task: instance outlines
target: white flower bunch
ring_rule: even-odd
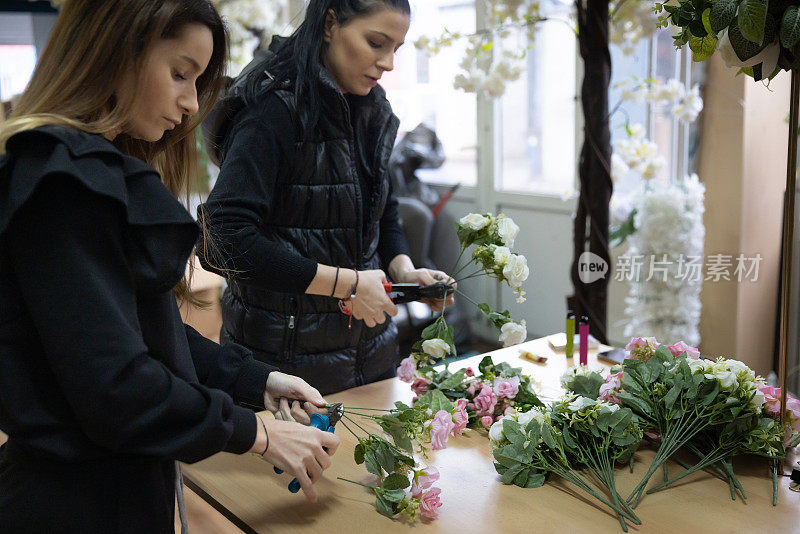
[[[550,418],[549,414],[540,408],[534,408],[526,412],[512,412],[499,418],[489,429],[489,436],[493,449],[499,448],[509,443],[503,432],[503,420],[507,419],[513,421],[517,422],[523,427],[527,425],[530,421],[535,420],[541,424],[551,424]]]
[[[288,8],[288,0],[211,0],[228,26],[230,37],[230,63],[231,75],[235,75],[252,60],[254,49],[260,45],[265,48],[269,43],[273,35],[279,31],[292,31],[281,23],[281,16]]]
[[[628,101],[639,103],[647,101],[654,105],[668,107],[673,115],[682,122],[687,123],[694,122],[703,107],[703,102],[699,92],[699,87],[696,83],[691,89],[679,80],[674,78],[663,82],[656,80],[641,80],[636,77],[619,81],[614,84],[613,88],[620,90],[620,98],[623,102]]]
[[[644,127],[638,123],[627,128],[628,138],[620,139],[614,143],[614,153],[612,157],[612,176],[618,179],[630,170],[635,172],[645,179],[653,178],[665,163],[664,158],[658,154],[658,146],[644,137]]]
[[[628,238],[630,245],[628,258],[643,257],[647,260],[638,272],[632,270],[626,274],[631,280],[625,313],[628,322],[625,331],[626,336],[645,331],[658,339],[682,339],[691,346],[697,346],[700,340],[698,328],[701,306],[699,297],[702,283],[702,261],[705,232],[703,221],[705,189],[696,175],[691,175],[680,183],[648,182],[634,198],[633,204],[636,210],[634,221],[637,231]],[[650,276],[650,258],[658,262]]]
[[[619,46],[625,55],[633,54],[640,40],[648,38],[654,34],[658,27],[658,16],[653,12],[651,3],[637,0],[612,0],[609,4],[610,15],[609,20],[609,42]]]
[[[700,359],[687,359],[687,363],[694,374],[700,374],[710,380],[714,379],[718,381],[720,390],[726,391],[739,398],[749,400],[749,408],[755,413],[760,413],[766,401],[765,395],[758,387],[764,383],[762,378],[758,377],[747,365],[740,361],[731,359],[719,358],[715,361]]]

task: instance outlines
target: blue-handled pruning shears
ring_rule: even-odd
[[[334,403],[326,406],[328,410],[327,415],[316,413],[312,414],[310,418],[310,426],[331,433],[335,432],[335,425],[342,417],[344,413],[343,403]],[[296,493],[301,489],[300,483],[296,477],[288,485],[289,492]],[[284,472],[276,466],[274,470],[278,475]]]

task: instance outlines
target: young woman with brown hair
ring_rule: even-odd
[[[185,192],[196,167],[194,130],[215,101],[225,67],[226,33],[219,16],[207,0],[67,0],[29,86],[8,121],[0,126],[0,428],[10,437],[0,451],[0,529],[4,532],[171,532],[176,489],[181,487],[175,461],[194,462],[221,451],[255,453],[298,478],[309,500],[316,500],[312,485],[330,465],[338,437],[294,422],[263,418],[238,403],[261,409],[277,397],[307,400],[308,411],[326,404],[316,389],[257,360],[244,347],[211,343],[181,321],[174,296],[189,298],[184,270],[198,233],[196,224],[175,197]]]

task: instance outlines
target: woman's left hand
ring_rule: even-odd
[[[268,377],[264,394],[264,403],[266,408],[275,415],[275,418],[287,421],[295,421],[306,425],[310,425],[310,415],[314,413],[328,413],[324,407],[327,403],[318,390],[309,385],[306,381],[299,377],[282,373],[278,371],[272,371]],[[290,406],[289,400],[293,400]]]
[[[398,274],[396,281],[400,283],[417,283],[421,285],[431,285],[440,282],[451,284],[455,287],[457,286],[452,278],[444,272],[440,271],[423,268],[406,270]],[[438,298],[434,299],[425,299],[421,301],[429,306],[434,312],[441,312],[443,309],[443,299]],[[454,303],[454,294],[449,294],[446,299],[445,306],[452,306]]]

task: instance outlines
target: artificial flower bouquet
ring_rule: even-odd
[[[627,531],[627,520],[637,525],[642,523],[626,501],[617,492],[614,476],[615,466],[630,461],[642,438],[642,433],[631,410],[618,405],[577,395],[568,395],[547,410],[535,408],[527,412],[509,414],[492,425],[489,435],[492,444],[495,467],[503,482],[526,488],[541,487],[550,474],[557,475],[611,508],[618,517],[623,530]]]

